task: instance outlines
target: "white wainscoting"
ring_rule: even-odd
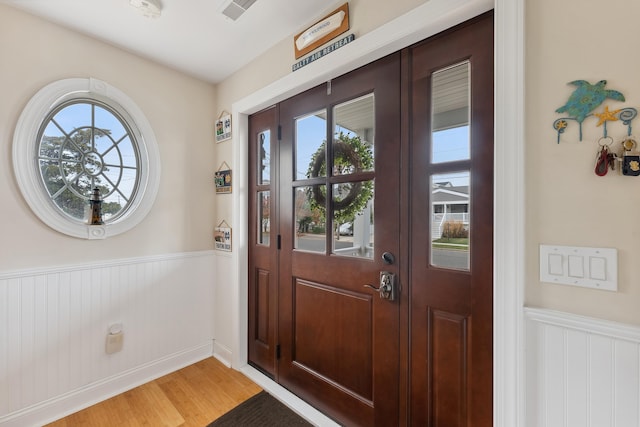
[[[218,251],[216,254],[216,285],[214,290],[216,303],[214,317],[215,328],[214,333],[215,338],[213,352],[215,357],[225,365],[231,368],[233,359],[232,350],[232,346],[235,336],[238,332],[234,325],[233,319],[235,318],[237,308],[232,298],[238,287],[237,281],[235,277],[232,263],[233,257],[231,253]]]
[[[212,355],[214,333],[215,279],[215,255],[212,250],[78,265],[5,272],[0,272],[0,426],[32,426],[48,422]],[[105,342],[109,324],[122,322],[124,334],[123,351],[109,355],[105,353]]]
[[[640,327],[611,322],[543,309],[526,308],[527,330],[526,358],[527,368],[527,425],[533,427],[640,427]]]

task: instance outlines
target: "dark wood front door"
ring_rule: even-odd
[[[400,76],[399,54],[395,54],[288,100],[279,105],[282,129],[280,194],[282,198],[281,223],[282,246],[280,262],[279,339],[281,350],[278,381],[347,425],[393,425],[398,421],[399,305],[397,300],[382,299],[376,291],[364,285],[379,286],[381,271],[398,274],[395,263],[385,264],[381,255],[397,257],[399,244],[399,186],[400,100],[397,86]]]
[[[493,130],[492,15],[489,14],[298,95],[250,118],[250,171],[249,361],[287,388],[344,425],[373,426],[487,426],[492,424],[492,176]],[[391,295],[377,291],[387,280],[397,285]]]

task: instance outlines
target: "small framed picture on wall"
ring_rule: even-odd
[[[214,235],[215,249],[217,250],[230,252],[232,249],[231,233],[231,229],[226,222],[227,221],[222,221],[216,228],[215,226]]]
[[[232,191],[232,173],[231,169],[222,169],[225,164],[227,168],[226,161],[222,167],[219,170],[215,172],[215,176],[214,178],[216,190],[216,194],[230,194]]]
[[[223,112],[216,122],[215,127],[215,134],[216,142],[219,143],[226,140],[230,139],[232,135],[231,115],[225,112]]]

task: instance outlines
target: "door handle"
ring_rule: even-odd
[[[396,275],[393,273],[385,271],[381,271],[380,274],[379,285],[378,287],[368,284],[364,285],[364,287],[370,288],[379,292],[380,298],[392,301],[396,300],[397,290]]]

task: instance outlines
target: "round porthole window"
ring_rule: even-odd
[[[17,181],[28,204],[40,219],[55,230],[71,236],[83,238],[103,238],[125,232],[139,223],[148,213],[157,193],[160,164],[157,146],[152,129],[141,111],[126,95],[104,82],[94,79],[67,79],[50,84],[38,92],[26,106],[18,122],[13,143],[13,158]],[[100,194],[103,224],[90,226],[89,218],[91,214],[90,200],[96,192]]]

